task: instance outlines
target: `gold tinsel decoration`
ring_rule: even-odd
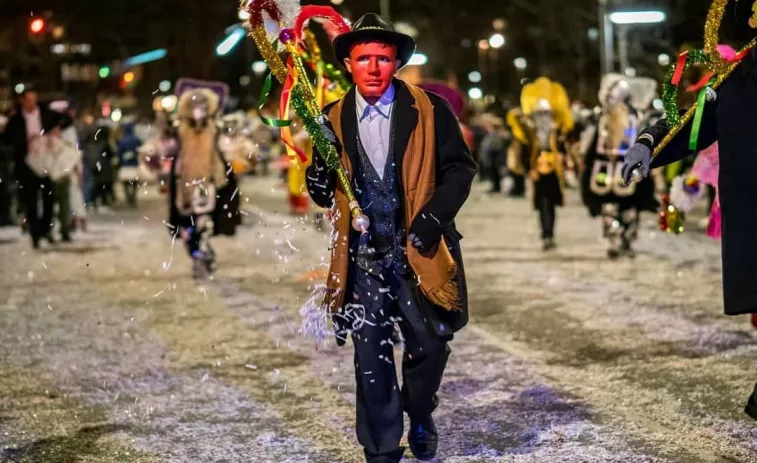
[[[705,25],[704,36],[705,45],[704,49],[710,59],[708,66],[711,70],[717,74],[717,80],[711,85],[714,91],[726,80],[739,64],[739,62],[731,63],[723,59],[718,51],[720,26],[724,16],[728,0],[713,0],[709,10]],[[693,104],[681,118],[680,124],[673,127],[656,147],[653,153],[653,158],[657,156],[667,145],[694,116],[698,105]],[[751,40],[741,51],[752,48],[757,44],[757,38]]]
[[[264,26],[262,25],[251,27],[250,34],[253,38],[263,58],[276,78],[282,83],[287,79],[287,69],[273,44],[269,40]]]
[[[709,67],[715,73],[720,74],[727,71],[731,64],[722,58],[718,50],[718,46],[720,42],[719,33],[721,24],[725,13],[725,9],[729,0],[713,0],[706,19],[704,31],[704,50],[709,55],[710,61]]]

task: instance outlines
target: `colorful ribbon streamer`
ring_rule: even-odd
[[[689,149],[692,151],[696,151],[705,105],[707,101],[706,98],[708,89],[711,89],[711,84],[709,84],[701,89],[698,95],[696,112],[693,119],[689,143]]]

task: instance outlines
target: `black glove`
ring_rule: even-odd
[[[409,234],[408,238],[412,245],[422,253],[430,251],[441,239],[443,230],[439,221],[427,213],[420,212],[413,221],[409,230]]]
[[[319,118],[319,123],[320,129],[324,137],[331,144],[335,147],[337,153],[341,154],[342,150],[342,146],[337,136],[336,135],[332,125],[328,118],[324,115]]]
[[[625,154],[621,173],[624,181],[628,185],[631,181],[632,173],[637,166],[639,166],[643,177],[646,178],[649,173],[651,161],[651,149],[642,143],[635,143]]]

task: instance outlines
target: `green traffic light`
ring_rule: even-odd
[[[107,78],[110,74],[111,71],[109,67],[105,66],[104,66],[99,69],[99,77],[103,79]]]

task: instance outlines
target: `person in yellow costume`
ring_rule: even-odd
[[[556,218],[556,208],[563,205],[564,171],[566,160],[565,149],[563,141],[564,137],[573,127],[574,123],[570,109],[570,104],[566,91],[559,83],[553,82],[547,78],[542,77],[524,86],[521,95],[520,113],[514,112],[507,116],[513,133],[513,147],[510,154],[509,166],[514,173],[526,172],[533,183],[533,206],[539,213],[543,250],[548,251],[556,248],[554,233]]]

